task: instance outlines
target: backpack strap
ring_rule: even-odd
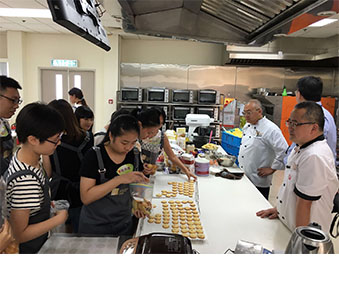
[[[83,154],[82,151],[83,149],[90,140],[90,135],[88,131],[86,131],[86,135],[84,139],[81,144],[77,147],[67,144],[63,142],[61,142],[60,146],[75,152],[77,153],[80,160],[81,162],[83,158]]]
[[[100,148],[96,146],[94,146],[92,147],[95,152],[97,157],[98,163],[99,168],[98,171],[100,175],[100,179],[102,183],[103,182],[105,181],[105,177],[106,169],[105,169],[101,153]]]
[[[13,180],[18,177],[27,175],[31,175],[37,178],[37,179],[42,187],[44,186],[43,182],[42,181],[38,175],[33,171],[28,169],[23,170],[17,171],[12,174],[8,176],[8,171],[6,171],[4,176],[6,183],[7,184]]]

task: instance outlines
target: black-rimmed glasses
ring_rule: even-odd
[[[5,98],[10,101],[11,101],[15,104],[19,104],[20,105],[23,101],[23,100],[19,98],[20,99],[14,99],[1,94],[0,95],[1,97]]]
[[[65,132],[61,132],[58,136],[58,137],[57,141],[53,141],[48,139],[44,140],[55,145],[56,146],[58,144],[62,137],[64,133]]]
[[[286,126],[294,129],[295,128],[298,126],[300,126],[308,124],[315,124],[315,122],[309,122],[299,123],[295,121],[292,121],[289,119],[285,121],[285,124]]]

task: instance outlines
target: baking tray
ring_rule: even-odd
[[[195,200],[199,205],[198,186],[198,181],[192,182],[194,181],[188,182],[187,177],[183,175],[160,175],[155,177],[153,192],[153,198],[159,198],[167,200],[173,199],[178,200]],[[177,188],[177,192],[175,196],[167,197],[161,193],[163,191],[172,192],[173,188],[173,184],[168,184],[171,183],[176,182]],[[179,191],[179,183],[182,183],[184,188],[185,183],[188,185],[187,192],[188,195],[180,194]],[[194,191],[190,193],[190,184],[193,185]],[[163,195],[160,198],[159,195]]]
[[[47,240],[40,250],[38,254],[115,254],[117,253],[119,238],[115,237],[77,237],[73,235],[69,234],[62,234],[55,233]]]
[[[191,200],[191,202],[183,203],[187,200],[188,201],[191,199],[186,199],[182,200],[171,198],[166,199],[162,198],[153,198],[152,202],[153,206],[151,217],[152,218],[156,219],[156,215],[161,215],[161,219],[160,223],[149,223],[150,218],[140,219],[139,223],[140,227],[138,235],[142,235],[154,232],[159,232],[174,233],[183,235],[195,241],[196,240],[203,241],[207,240],[206,232],[202,223],[199,211],[198,210],[198,206],[194,200]],[[163,208],[166,203],[169,216],[168,219],[168,228],[164,227],[164,217]],[[174,209],[178,209],[178,219],[176,224],[172,222],[176,220],[174,216],[173,218],[175,212],[173,212]],[[195,209],[196,213],[194,214],[191,209],[190,211],[187,221],[187,210],[189,210],[185,208]],[[173,231],[174,225],[177,224],[177,231]],[[178,205],[183,205],[179,207],[184,208],[180,210]],[[172,211],[171,206],[175,206],[175,207]],[[171,200],[175,203],[170,204]],[[179,217],[183,214],[186,216]],[[195,206],[191,208],[191,204]],[[186,211],[181,213],[180,211]],[[190,228],[188,225],[190,223]],[[183,225],[184,222],[186,225]],[[187,230],[186,232],[185,227]]]

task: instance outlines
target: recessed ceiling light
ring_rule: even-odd
[[[275,36],[273,37],[285,37],[288,35],[284,33],[277,33],[273,35]]]
[[[42,18],[52,18],[50,10],[46,9],[32,9],[12,8],[0,8],[0,16],[5,17],[23,17]]]
[[[337,19],[333,19],[325,18],[327,19],[323,19],[312,24],[307,27],[322,27],[337,21]]]

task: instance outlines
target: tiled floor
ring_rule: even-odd
[[[283,180],[284,172],[283,170],[279,170],[275,172],[273,176],[272,185],[270,191],[269,198],[269,202],[273,205],[271,206],[275,206],[276,202],[276,197]],[[331,238],[334,245],[334,251],[339,254],[339,237],[335,238],[337,239]]]

